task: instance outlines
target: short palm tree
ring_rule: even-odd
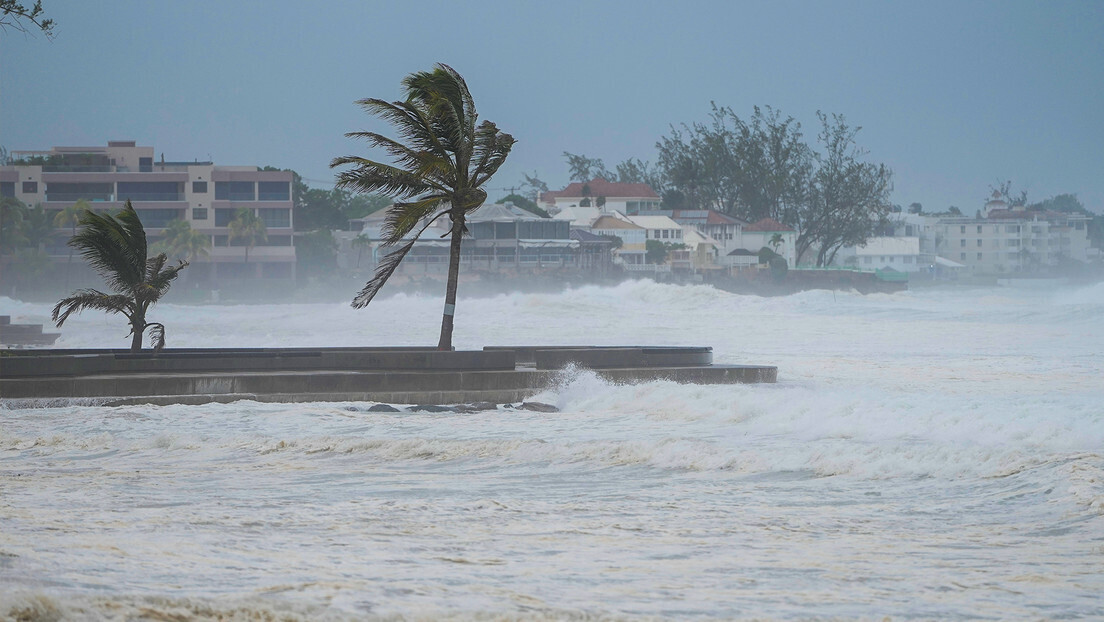
[[[247,264],[249,251],[260,241],[267,241],[267,232],[266,227],[262,219],[254,213],[252,209],[246,208],[240,208],[236,213],[235,218],[228,224],[229,232],[229,241],[242,240],[246,247],[244,260]]]
[[[98,309],[111,314],[120,313],[126,316],[131,326],[131,351],[141,351],[143,335],[149,328],[154,349],[159,351],[164,345],[164,325],[145,321],[148,309],[168,291],[172,282],[188,263],[182,260],[175,266],[166,267],[167,258],[164,252],[148,258],[146,235],[140,220],[128,199],[121,213],[115,216],[97,214],[86,209],[80,216],[81,229],[69,242],[105,280],[115,293],[110,294],[91,289],[78,290],[58,303],[53,309],[52,318],[60,328],[71,314],[87,309]]]
[[[184,220],[176,219],[166,224],[162,241],[154,245],[151,250],[155,252],[165,252],[170,258],[183,259],[190,263],[198,257],[208,255],[211,244],[211,239],[209,235],[192,229],[190,224]]]
[[[70,228],[71,232],[70,239],[76,235],[76,229],[79,223],[80,215],[91,207],[88,201],[84,199],[80,199],[73,204],[66,207],[55,215],[53,223],[56,227],[63,228]],[[73,254],[73,250],[71,246],[69,253],[66,268],[66,280],[65,289],[69,290],[72,258]]]
[[[780,233],[774,233],[771,237],[769,241],[770,246],[777,252],[778,247],[784,243],[784,236]]]
[[[473,99],[463,77],[448,65],[438,64],[432,71],[412,73],[402,81],[406,100],[393,102],[370,98],[356,102],[365,110],[390,122],[404,143],[373,132],[352,132],[346,136],[365,139],[372,145],[384,149],[397,163],[390,165],[356,156],[339,157],[332,161],[331,167],[350,165],[354,168],[338,173],[337,187],[364,193],[380,193],[397,198],[387,215],[382,246],[402,244],[381,260],[373,277],[353,300],[353,307],[362,308],[370,302],[390,277],[424,231],[445,214],[451,219],[450,259],[439,349],[451,349],[462,236],[466,233],[466,217],[484,203],[488,194],[481,187],[502,165],[516,140],[489,121],[479,123]]]

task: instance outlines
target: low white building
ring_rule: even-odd
[[[865,245],[841,249],[836,258],[836,264],[852,265],[863,270],[881,270],[890,269],[900,272],[916,272],[929,270],[931,261],[924,258],[920,251],[920,237],[870,237]]]
[[[737,248],[749,250],[757,254],[760,249],[764,247],[770,248],[783,257],[791,268],[796,265],[796,243],[797,233],[795,229],[770,218],[765,218],[743,227]]]
[[[616,211],[630,215],[645,211],[660,210],[661,198],[645,183],[623,183],[611,182],[599,177],[587,182],[572,182],[564,190],[543,192],[540,197],[541,207],[552,213],[571,207],[597,207],[609,212]]]

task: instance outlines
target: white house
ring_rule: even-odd
[[[629,221],[645,229],[647,233],[646,239],[672,244],[682,243],[683,235],[683,229],[677,222],[666,216],[656,215],[628,215],[624,217]]]
[[[764,218],[754,223],[743,226],[737,248],[749,250],[757,254],[759,250],[764,247],[770,248],[783,257],[787,262],[788,266],[794,267],[796,263],[795,251],[797,232],[792,228],[770,218]]]

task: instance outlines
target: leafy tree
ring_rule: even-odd
[[[308,233],[296,236],[295,241],[297,263],[300,268],[300,273],[314,276],[332,274],[336,269],[336,253],[338,246],[331,229],[322,228]]]
[[[564,151],[563,154],[568,164],[571,182],[587,182],[592,180],[597,177],[601,177],[608,180],[615,180],[617,175],[607,170],[602,160],[597,158],[589,158],[584,155],[577,155]]]
[[[91,289],[78,290],[68,297],[58,302],[52,313],[52,318],[60,328],[71,314],[88,309],[97,309],[112,314],[120,313],[126,316],[131,327],[131,351],[141,351],[143,335],[149,328],[154,350],[163,349],[165,328],[162,324],[146,322],[148,308],[162,298],[180,271],[189,264],[182,260],[175,266],[166,267],[167,257],[162,253],[148,258],[145,231],[137,214],[128,199],[118,216],[96,214],[87,210],[82,213],[80,221],[81,229],[69,242],[104,279],[114,294],[110,294]]]
[[[54,19],[45,18],[41,0],[36,0],[35,4],[28,7],[20,0],[0,0],[0,28],[4,29],[13,28],[19,31],[26,33],[36,28],[42,32],[48,38],[53,38]],[[24,20],[31,23],[32,28],[28,28]]]
[[[777,252],[778,247],[784,243],[784,238],[782,234],[775,232],[771,237],[768,243],[775,252]]]
[[[909,205],[908,209],[908,213],[915,214],[919,215],[923,213],[923,207],[921,203],[917,202],[914,202]]]
[[[23,238],[27,246],[41,251],[46,242],[52,234],[54,230],[53,220],[41,204],[26,210],[22,223]]]
[[[1030,205],[1027,209],[1042,211],[1050,210],[1070,214],[1092,215],[1092,212],[1086,209],[1078,198],[1076,194],[1067,194],[1060,194]]]
[[[246,248],[243,262],[247,263],[250,250],[259,242],[267,242],[267,231],[263,220],[255,214],[253,210],[248,208],[238,208],[234,219],[228,224],[229,232],[228,240],[232,242],[236,240],[241,240]]]
[[[27,240],[24,234],[24,223],[27,213],[27,208],[22,202],[13,197],[1,197],[0,202],[0,254],[9,255],[15,254],[17,250],[26,246]]]
[[[369,304],[425,230],[446,214],[451,222],[450,259],[439,349],[451,350],[462,235],[466,232],[466,217],[484,203],[488,194],[481,188],[501,166],[516,140],[489,121],[479,123],[473,98],[463,78],[449,66],[438,63],[433,71],[412,73],[403,80],[406,100],[393,102],[370,98],[358,102],[368,113],[380,116],[391,123],[405,143],[371,132],[353,132],[347,136],[366,139],[371,145],[382,148],[397,162],[394,166],[356,156],[339,157],[332,161],[331,167],[353,165],[352,169],[339,172],[337,186],[359,192],[379,192],[402,199],[390,209],[385,225],[385,246],[401,245],[382,259],[374,276],[353,300],[353,307],[361,308]]]
[[[1011,180],[998,180],[997,186],[990,186],[990,191],[1006,203],[1011,207],[1025,207],[1027,204],[1027,191],[1021,191],[1017,195],[1012,189],[1012,184]]]
[[[551,218],[548,212],[539,207],[537,204],[526,197],[518,194],[510,194],[496,201],[497,204],[503,204],[508,202],[535,215],[545,218]]]
[[[540,194],[548,191],[548,185],[538,177],[537,173],[535,170],[532,176],[523,173],[524,181],[521,185],[521,189],[526,197],[535,204],[540,200]]]
[[[823,128],[818,138],[825,152],[817,155],[817,168],[813,174],[809,202],[798,212],[796,224],[800,234],[796,242],[796,256],[800,258],[812,249],[816,248],[816,266],[830,265],[840,247],[864,244],[889,212],[888,195],[892,188],[892,172],[882,164],[867,163],[860,160],[866,153],[856,145],[855,136],[861,128],[849,126],[842,115],[834,114],[830,116],[817,112]]]

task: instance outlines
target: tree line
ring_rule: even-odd
[[[820,128],[812,143],[805,136],[800,122],[771,107],[754,107],[752,114],[743,118],[730,108],[713,104],[707,121],[671,126],[669,133],[657,140],[655,162],[629,158],[610,171],[600,159],[564,152],[572,181],[586,182],[598,176],[619,183],[646,183],[661,196],[664,209],[715,209],[751,223],[768,217],[797,230],[796,255],[819,266],[830,264],[841,247],[865,243],[885,221],[893,206],[888,199],[892,188],[892,171],[884,164],[867,161],[868,152],[859,145],[857,137],[861,127],[849,124],[843,115],[817,112]],[[544,183],[535,176],[526,176],[526,188],[534,195]]]

